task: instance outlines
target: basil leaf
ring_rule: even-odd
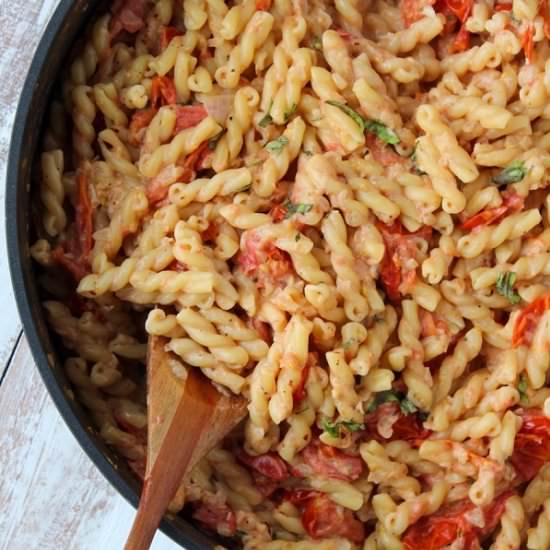
[[[350,432],[354,432],[365,429],[365,425],[358,423],[350,421],[343,421],[334,423],[330,420],[325,418],[322,422],[322,426],[324,431],[328,433],[331,437],[336,438],[341,437],[342,433],[342,428]]]
[[[389,402],[400,402],[400,397],[396,393],[391,390],[385,390],[387,391],[378,392],[367,408],[367,412],[372,412],[376,410],[379,405]]]
[[[352,347],[356,344],[356,340],[353,338],[351,338],[343,342],[343,349],[346,350],[350,349]]]
[[[400,407],[403,413],[407,415],[413,413],[418,412],[418,408],[407,398],[403,398],[400,403]]]
[[[336,438],[340,437],[340,427],[339,425],[334,423],[328,419],[324,419],[322,422],[322,427],[324,431],[328,433],[331,437]]]
[[[271,124],[272,124],[273,120],[270,113],[271,109],[273,105],[273,101],[271,101],[271,102],[267,111],[267,112],[262,119],[258,123],[261,128],[265,128]]]
[[[499,294],[506,297],[512,305],[518,304],[521,300],[520,296],[514,288],[514,284],[516,280],[516,274],[513,272],[502,272],[498,277],[496,283],[496,289]]]
[[[340,423],[349,431],[354,432],[365,429],[365,425],[363,424],[350,421],[344,421]]]
[[[370,132],[373,133],[380,139],[386,143],[391,145],[395,145],[400,143],[400,139],[394,131],[382,123],[374,120],[367,120],[365,125],[365,129]]]
[[[523,404],[528,404],[529,401],[527,393],[528,384],[527,383],[527,378],[525,374],[526,373],[521,373],[518,384],[517,388],[520,396],[520,402]]]
[[[294,241],[295,240],[297,242],[301,239],[301,235],[300,233],[296,233]]]
[[[366,128],[367,120],[358,113],[353,109],[345,104],[334,100],[328,100],[326,103],[339,109],[347,115],[363,130],[364,132]]]
[[[525,177],[526,171],[524,163],[521,161],[515,161],[503,170],[497,175],[492,177],[492,182],[498,185],[506,185],[512,183],[516,183],[520,181]]]
[[[310,47],[313,49],[320,51],[322,50],[322,41],[320,37],[318,36],[314,36],[316,37],[313,37],[310,43]]]
[[[286,210],[285,220],[289,218],[295,214],[306,214],[313,208],[313,204],[299,203],[294,203],[287,201],[282,205]]]
[[[276,154],[280,154],[285,146],[289,143],[288,138],[282,135],[277,139],[269,142],[264,146],[268,151]]]
[[[288,111],[284,113],[284,119],[286,123],[290,118],[296,111],[297,107],[297,103],[293,103]]]

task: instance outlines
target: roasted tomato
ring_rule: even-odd
[[[406,291],[408,286],[414,282],[416,275],[416,267],[412,266],[417,254],[415,239],[429,239],[431,235],[431,228],[425,227],[411,234],[405,230],[399,220],[395,220],[391,225],[379,222],[377,226],[383,236],[385,247],[385,253],[380,266],[380,277],[390,300],[395,301],[400,299],[402,291]]]
[[[132,144],[139,145],[145,128],[148,127],[154,117],[158,111],[158,109],[151,106],[150,108],[144,109],[134,112],[129,127]]]
[[[116,0],[112,5],[111,10],[113,14],[110,25],[110,29],[111,39],[115,38],[122,30],[132,34],[138,32],[144,25],[144,18],[147,10],[148,0]]]
[[[315,474],[330,478],[351,481],[358,479],[363,471],[363,462],[360,457],[349,455],[338,449],[323,444],[317,440],[313,440],[299,455],[301,459],[292,469],[292,473],[298,477],[302,476],[307,477]]]
[[[236,456],[241,463],[252,468],[266,477],[278,481],[282,481],[288,478],[289,476],[287,465],[280,456],[272,452],[254,456],[247,454],[244,450],[240,450]]]
[[[301,377],[299,383],[295,387],[293,393],[293,401],[294,405],[298,404],[304,399],[306,394],[305,385],[307,381],[309,375],[310,369],[318,364],[318,358],[316,352],[309,352],[307,362],[302,370]]]
[[[480,548],[479,542],[496,528],[503,513],[507,499],[514,494],[511,490],[499,495],[489,506],[480,508],[484,518],[484,526],[480,527],[470,522],[468,513],[473,511],[476,507],[468,498],[443,507],[432,515],[423,517],[407,529],[402,539],[404,547],[408,550],[438,550],[461,538],[463,545],[460,547],[464,550],[474,550]]]
[[[176,123],[175,132],[176,134],[185,129],[198,125],[202,120],[209,115],[203,105],[197,105],[188,105],[182,106],[178,105],[175,107],[176,111]]]
[[[516,436],[511,461],[518,475],[525,480],[529,480],[536,476],[541,467],[550,460],[550,420],[544,416],[541,410],[533,408],[518,412],[522,418],[522,425]]]
[[[431,431],[423,428],[421,419],[418,413],[405,414],[401,409],[397,402],[393,401],[379,405],[376,410],[366,416],[364,422],[366,429],[366,433],[365,437],[376,440],[380,442],[386,442],[396,440],[404,440],[416,444],[430,436]]]
[[[179,36],[183,34],[180,30],[175,27],[171,26],[163,26],[160,35],[160,47],[161,51],[165,49],[169,44],[174,37]]]
[[[152,79],[151,90],[151,103],[153,107],[158,107],[162,105],[171,105],[175,104],[177,99],[175,86],[173,80],[167,76],[157,76]]]
[[[302,514],[301,521],[309,536],[314,539],[318,539],[336,537],[341,537],[358,544],[364,540],[365,536],[364,524],[356,518],[351,510],[345,508],[333,502],[328,495],[324,495],[316,496],[307,500]]]
[[[506,216],[512,213],[522,211],[524,204],[523,198],[513,192],[505,197],[501,206],[482,211],[469,218],[461,224],[460,228],[466,230],[471,230],[475,228],[494,224],[499,222]]]
[[[515,348],[521,345],[530,345],[534,332],[544,312],[550,308],[550,292],[537,298],[531,303],[522,309],[515,322],[512,338],[512,344]]]

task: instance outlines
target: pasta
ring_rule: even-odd
[[[550,194],[550,108],[550,10],[546,1],[312,0],[120,0],[93,22],[52,100],[37,172],[37,212],[30,255],[36,260],[46,319],[65,351],[63,365],[75,397],[86,409],[101,436],[143,480],[147,454],[146,361],[148,336],[164,336],[175,378],[186,368],[198,369],[221,391],[243,395],[249,406],[244,423],[207,453],[183,482],[169,509],[224,537],[229,548],[299,550],[550,549]]]

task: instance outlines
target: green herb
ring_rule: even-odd
[[[518,384],[518,390],[520,397],[520,402],[523,404],[528,404],[529,400],[528,401],[527,388],[527,378],[525,374],[526,373],[521,373]]]
[[[499,294],[506,297],[510,302],[512,304],[518,304],[521,300],[520,296],[514,288],[514,284],[516,280],[516,274],[513,272],[502,272],[498,277],[496,283],[496,289]]]
[[[273,121],[270,112],[273,105],[273,101],[271,101],[271,102],[267,111],[267,112],[262,119],[258,123],[261,128],[265,128],[270,125]]]
[[[313,156],[313,153],[311,151],[307,150],[303,150],[303,154],[305,154],[307,156]]]
[[[402,412],[406,415],[417,413],[421,416],[425,414],[416,407],[413,402],[401,393],[389,390],[376,393],[374,398],[369,405],[367,409],[369,413],[374,411],[381,405],[388,402],[397,402],[399,405]]]
[[[343,103],[329,99],[328,104],[338,108],[354,120],[355,123],[364,131],[368,131],[375,134],[379,138],[386,143],[392,145],[400,144],[400,140],[396,133],[381,122],[374,120],[366,119],[350,107]]]
[[[347,115],[365,132],[366,129],[367,120],[353,109],[345,104],[334,100],[328,100],[327,103],[328,104],[335,107],[339,109]]]
[[[284,113],[284,119],[286,123],[290,118],[296,111],[297,107],[297,103],[293,103],[288,111]]]
[[[295,241],[298,242],[301,238],[301,234],[299,233],[298,232],[295,236]]]
[[[269,152],[279,154],[281,153],[283,149],[289,142],[288,138],[282,135],[277,139],[269,142],[264,146]]]
[[[374,398],[369,405],[366,412],[372,412],[376,410],[380,405],[389,402],[400,402],[400,397],[396,393],[391,390],[388,390],[376,393]]]
[[[220,131],[217,135],[211,138],[208,142],[208,147],[210,150],[214,150],[222,137],[225,133],[226,131],[225,129]]]
[[[526,173],[525,164],[521,161],[515,161],[508,166],[497,175],[492,177],[492,182],[498,185],[497,186],[510,184],[511,183],[516,183],[522,180]]]
[[[322,49],[322,42],[320,37],[318,36],[316,36],[312,38],[310,45],[311,48],[321,51]]]
[[[341,437],[342,433],[342,428],[350,432],[355,432],[361,430],[365,428],[364,424],[348,421],[343,421],[335,423],[330,420],[325,418],[322,422],[322,426],[324,431],[328,433],[331,437],[336,438]]]
[[[386,143],[391,145],[395,145],[400,143],[400,139],[394,131],[382,123],[377,121],[367,119],[365,129],[370,132],[373,133],[380,139]]]
[[[236,530],[235,535],[240,538],[242,538],[247,535],[247,533],[243,531],[239,530]]]
[[[313,208],[313,204],[299,203],[294,203],[287,201],[282,205],[286,210],[285,220],[289,218],[295,214],[305,214],[309,212]]]
[[[425,172],[418,167],[417,162],[417,145],[416,142],[410,156],[410,159],[413,165],[413,170],[415,174],[420,175],[426,175],[426,172]]]
[[[407,398],[403,398],[400,403],[400,407],[403,413],[407,415],[413,413],[418,412],[418,408]]]

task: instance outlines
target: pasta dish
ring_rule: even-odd
[[[101,437],[123,457],[138,477],[144,477],[147,436],[145,365],[148,335],[165,336],[175,378],[187,367],[198,369],[221,391],[244,396],[249,406],[246,420],[202,459],[182,485],[170,507],[232,547],[253,550],[387,550],[550,549],[550,194],[550,9],[546,0],[276,0],[119,0],[93,21],[74,52],[51,102],[38,168],[32,248],[48,322],[63,348],[62,359],[75,398],[88,410]]]

